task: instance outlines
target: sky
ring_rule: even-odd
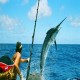
[[[68,18],[61,24],[61,29],[56,38],[57,43],[60,44],[80,44],[80,0],[40,0],[40,2],[38,18],[36,27],[36,31],[34,41],[35,44],[42,44],[45,38],[46,34],[46,33],[49,29],[54,27],[58,24],[66,17]],[[19,41],[23,43],[30,44],[32,41],[32,36],[35,22],[34,21],[35,19],[36,9],[38,1],[36,0],[0,0],[0,43],[17,43],[15,42]]]

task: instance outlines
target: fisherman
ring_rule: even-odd
[[[29,58],[25,59],[22,59],[21,56],[22,50],[22,46],[21,42],[17,42],[16,45],[16,51],[12,58],[13,63],[14,61],[14,65],[13,74],[14,74],[12,80],[16,80],[17,74],[20,76],[20,80],[22,80],[22,76],[21,72],[19,68],[20,63],[23,62],[29,62]]]

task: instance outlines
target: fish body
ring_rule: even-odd
[[[57,39],[55,39],[60,29],[60,26],[62,23],[66,18],[62,20],[55,28],[51,28],[51,29],[47,31],[45,39],[43,43],[42,50],[41,51],[40,64],[40,73],[42,76],[42,72],[44,71],[44,66],[47,55],[49,48],[53,41],[54,41],[56,49],[57,49],[56,40]]]

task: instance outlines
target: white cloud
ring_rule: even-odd
[[[79,27],[80,25],[80,17],[75,17],[74,19],[71,15],[69,18],[69,20],[72,26]]]
[[[11,30],[15,28],[13,27],[20,25],[20,24],[19,20],[15,19],[12,18],[7,15],[4,15],[0,16],[0,27],[5,28],[9,30]]]
[[[23,0],[24,4],[28,3],[28,0]]]
[[[0,3],[4,4],[8,2],[10,0],[0,0]]]
[[[48,16],[50,16],[52,12],[50,6],[49,8],[48,1],[46,0],[42,0],[40,1],[39,12],[38,17],[40,18]],[[39,2],[36,2],[36,3],[31,9],[28,13],[28,17],[33,20],[34,20],[36,15],[37,3]]]
[[[29,1],[30,0],[23,0],[22,5],[26,5]]]

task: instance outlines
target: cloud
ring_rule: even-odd
[[[4,4],[8,2],[10,0],[0,0],[0,3]]]
[[[40,18],[44,17],[49,16],[52,14],[51,8],[49,7],[48,2],[47,0],[42,0],[40,1],[39,12],[38,17]],[[34,20],[36,15],[37,3],[39,2],[36,2],[36,3],[31,9],[28,13],[28,17],[32,20]]]
[[[0,27],[4,29],[13,30],[15,26],[19,26],[20,25],[20,21],[16,19],[12,18],[7,15],[4,15],[0,16]]]
[[[80,17],[75,17],[74,19],[71,15],[69,18],[69,20],[72,26],[79,27],[80,25]]]
[[[30,0],[23,0],[22,5],[26,5],[29,1]]]

